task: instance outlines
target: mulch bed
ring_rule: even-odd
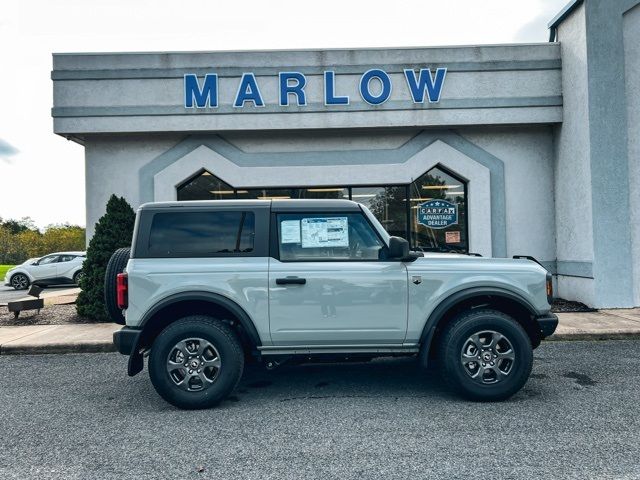
[[[0,306],[0,326],[15,326],[38,325],[86,324],[87,323],[96,323],[87,318],[79,316],[76,311],[76,304],[70,304],[66,305],[46,305],[38,315],[37,310],[22,311],[16,320],[13,313],[9,312],[7,306]]]
[[[590,307],[582,303],[574,301],[570,301],[560,298],[555,298],[553,302],[551,309],[552,312],[556,313],[579,312],[596,312],[597,310]]]

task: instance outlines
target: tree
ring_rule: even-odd
[[[81,292],[77,299],[76,306],[78,314],[99,321],[110,321],[104,302],[104,282],[106,266],[113,252],[119,248],[130,247],[132,239],[135,216],[133,209],[124,198],[112,195],[107,203],[105,215],[100,218],[95,227],[95,232],[89,244],[87,251],[87,257],[83,265],[83,276],[80,281]]]

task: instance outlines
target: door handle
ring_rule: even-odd
[[[276,280],[276,284],[279,285],[284,285],[291,284],[302,285],[306,284],[306,279],[304,278],[289,276],[290,277],[281,278],[277,278]]]

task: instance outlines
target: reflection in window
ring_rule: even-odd
[[[467,223],[466,192],[466,183],[441,168],[436,167],[425,173],[410,185],[411,226],[410,239],[412,248],[428,251],[461,252],[468,252]],[[420,205],[431,200],[444,200],[455,205],[457,209],[457,222],[449,226],[431,228],[420,223],[417,211]]]
[[[311,187],[305,188],[298,189],[295,193],[298,195],[293,198],[315,199],[349,199],[349,189],[345,187]]]
[[[235,198],[235,193],[234,188],[209,172],[205,170],[193,177],[177,188],[177,199],[180,201],[195,200],[218,200],[231,199]]]
[[[239,254],[253,252],[255,224],[253,212],[227,211],[212,212],[204,211],[202,212],[164,212],[154,214],[150,230],[148,248],[149,254],[153,257],[164,257],[178,254],[190,257],[204,257],[222,254]]]
[[[406,190],[405,186],[387,186],[385,187],[353,187],[351,196],[352,200],[367,206],[385,228],[390,235],[406,238],[407,234]]]
[[[244,190],[238,190],[237,198],[242,199],[258,199],[262,200],[279,199],[288,199],[292,198],[292,189],[248,189]]]
[[[362,214],[352,213],[336,214],[278,214],[279,258],[283,261],[345,261],[378,260],[383,252],[383,244],[369,223]]]

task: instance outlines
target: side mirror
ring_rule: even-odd
[[[400,237],[391,236],[389,242],[389,257],[393,259],[397,259],[403,261],[407,261],[411,262],[417,259],[420,256],[409,251],[409,245],[408,241]]]

